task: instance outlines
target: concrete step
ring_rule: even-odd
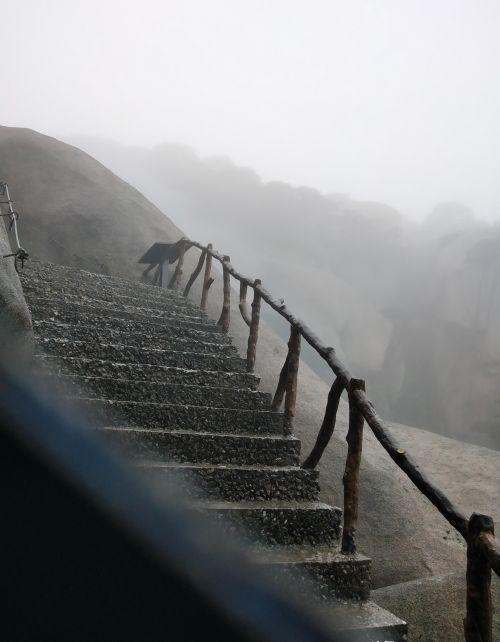
[[[235,354],[225,354],[218,351],[202,353],[197,351],[167,350],[149,349],[127,345],[67,340],[47,337],[38,337],[36,348],[39,354],[45,354],[66,357],[87,358],[105,360],[122,363],[165,366],[201,370],[217,370],[225,372],[245,372],[247,363]]]
[[[263,501],[310,501],[318,499],[319,488],[317,471],[303,470],[297,467],[245,466],[202,464],[191,463],[181,464],[152,461],[143,461],[137,464],[139,471],[159,487],[168,489],[177,484],[183,494],[190,499],[237,502],[248,501],[258,502]]]
[[[225,344],[231,344],[231,337],[223,332],[202,331],[179,324],[175,325],[156,325],[137,322],[132,320],[116,319],[112,317],[93,317],[89,319],[81,319],[79,323],[64,322],[60,320],[33,320],[34,331],[41,336],[49,336],[66,338],[71,335],[75,338],[87,338],[91,332],[94,340],[97,326],[101,340],[109,333],[117,333],[121,336],[149,336],[154,341],[159,341],[165,338],[175,338],[212,343]]]
[[[155,331],[160,331],[164,328],[181,329],[191,329],[214,335],[222,333],[222,329],[209,319],[202,321],[198,319],[188,320],[184,317],[147,319],[142,317],[133,319],[129,316],[120,316],[119,312],[113,315],[102,316],[98,310],[86,311],[83,315],[80,309],[69,308],[59,309],[55,305],[45,306],[38,305],[32,309],[33,318],[39,321],[48,321],[79,325],[93,325],[97,327],[108,327],[133,331],[143,328],[150,328]]]
[[[184,299],[174,299],[166,301],[148,298],[132,297],[119,294],[105,298],[86,296],[82,293],[70,294],[47,288],[42,290],[25,288],[27,300],[33,304],[46,301],[58,304],[78,304],[112,310],[129,309],[146,310],[145,314],[153,316],[160,316],[166,312],[194,316],[206,317],[205,313],[198,307]]]
[[[371,559],[358,554],[346,555],[339,552],[337,548],[330,546],[291,546],[258,548],[252,552],[257,562],[265,567],[268,575],[274,581],[293,590],[294,594],[311,601],[320,602],[343,599],[366,600],[369,596],[371,579],[370,575]]]
[[[282,414],[269,411],[232,409],[190,405],[182,405],[121,401],[114,401],[103,399],[87,399],[79,398],[74,400],[75,405],[97,426],[141,427],[146,426],[150,429],[189,430],[204,432],[240,434],[244,433],[257,434],[283,434]]]
[[[182,321],[209,324],[208,317],[195,308],[191,309],[167,308],[163,310],[157,310],[144,307],[138,307],[119,304],[106,304],[89,300],[78,301],[73,299],[69,301],[43,297],[28,297],[27,303],[35,318],[42,319],[41,313],[51,310],[53,314],[68,312],[76,312],[82,315],[92,315],[106,317],[127,318],[146,322],[150,319],[154,319],[158,322],[162,320]]]
[[[326,626],[337,632],[344,632],[350,634],[349,638],[361,642],[408,642],[408,625],[403,621],[370,600],[360,601],[333,601],[319,609],[319,615]]]
[[[251,373],[200,370],[144,364],[117,363],[105,360],[69,357],[39,356],[37,366],[42,373],[49,372],[56,376],[69,375],[77,375],[95,377],[112,377],[118,379],[129,379],[144,380],[150,382],[172,383],[201,386],[248,389],[256,390],[259,384],[259,378]]]
[[[87,377],[76,375],[55,376],[46,374],[45,379],[51,390],[68,397],[80,397],[130,402],[140,402],[156,404],[197,405],[216,408],[228,408],[248,410],[270,410],[272,398],[270,394],[247,389],[225,388],[156,382],[137,380],[118,379],[109,377]]]
[[[193,506],[218,524],[220,529],[243,542],[255,544],[276,545],[307,545],[328,544],[335,545],[338,541],[341,525],[341,509],[318,502],[201,502]]]
[[[50,337],[54,339],[71,340],[83,342],[93,342],[98,338],[101,343],[119,344],[152,350],[167,350],[187,352],[212,353],[227,355],[237,355],[237,349],[229,342],[220,342],[219,335],[212,335],[203,333],[203,338],[209,339],[205,342],[198,337],[180,337],[175,334],[166,333],[163,337],[158,333],[150,334],[141,334],[89,326],[63,324],[52,322],[44,322],[43,325],[37,324],[34,329],[36,338]],[[216,340],[211,341],[212,337]]]
[[[129,456],[141,457],[160,457],[165,461],[184,463],[200,463],[238,465],[294,466],[299,465],[300,442],[296,437],[270,434],[266,435],[198,432],[193,430],[177,430],[173,431],[147,428],[104,427],[97,430],[106,440]]]
[[[182,294],[176,291],[158,287],[135,280],[125,279],[119,276],[112,276],[95,273],[80,269],[51,263],[38,261],[30,258],[20,276],[23,284],[35,279],[52,284],[56,287],[61,286],[78,289],[82,286],[100,289],[112,288],[114,291],[126,294],[132,291],[146,295],[157,296],[167,299],[174,298],[182,299]]]
[[[146,307],[160,306],[167,307],[171,305],[189,307],[198,307],[194,303],[177,293],[167,290],[161,290],[157,288],[141,288],[128,286],[124,288],[117,287],[116,284],[92,283],[77,283],[73,280],[64,279],[47,279],[35,277],[23,280],[23,288],[28,297],[32,293],[40,295],[44,293],[49,297],[61,296],[63,298],[80,294],[86,298],[111,302],[116,301],[136,306],[148,304]]]

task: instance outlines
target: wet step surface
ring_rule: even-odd
[[[138,470],[158,484],[163,484],[169,489],[175,482],[190,499],[204,499],[214,501],[288,501],[317,500],[319,492],[318,475],[317,471],[306,471],[297,467],[271,466],[247,466],[203,464],[194,465],[190,463],[180,464],[161,462],[142,461],[138,463]]]
[[[201,351],[166,349],[153,349],[124,344],[101,343],[97,338],[94,342],[47,337],[36,337],[36,347],[38,354],[45,354],[66,357],[76,357],[107,360],[114,362],[149,365],[170,366],[192,369],[215,370],[226,372],[246,372],[246,362],[235,354],[225,354],[214,344],[205,344],[205,346],[215,346],[213,350]],[[198,345],[188,347],[198,350]]]
[[[184,463],[189,462],[194,463],[254,465],[259,464],[273,466],[299,466],[300,441],[292,436],[272,435],[213,433],[181,430],[173,431],[143,428],[104,427],[98,430],[103,437],[132,457],[162,456],[164,461]]]
[[[37,368],[42,374],[51,372],[54,376],[75,375],[94,377],[113,377],[119,379],[130,379],[179,384],[229,388],[245,388],[256,390],[259,383],[259,378],[253,374],[240,372],[228,372],[213,370],[203,370],[163,366],[151,364],[125,363],[117,363],[105,360],[74,357],[65,357],[42,355],[38,358]]]
[[[89,398],[159,404],[192,405],[202,405],[207,407],[249,410],[271,410],[271,395],[255,390],[190,385],[139,380],[118,379],[109,377],[86,377],[74,375],[57,376],[53,375],[45,375],[45,379],[52,390],[64,396]]]
[[[75,404],[85,415],[89,419],[99,426],[116,425],[130,427],[148,426],[150,428],[156,428],[174,430],[185,430],[187,427],[204,432],[224,433],[283,434],[283,419],[281,414],[269,411],[259,410],[250,410],[169,404],[77,398],[73,400]]]

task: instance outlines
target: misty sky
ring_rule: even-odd
[[[76,134],[101,136],[132,144],[187,143],[204,155],[223,154],[258,171],[265,179],[280,179],[362,199],[384,201],[419,219],[438,201],[455,200],[470,205],[480,217],[500,219],[500,0],[143,0],[139,3],[125,0],[0,0],[2,27],[2,93],[0,103],[0,124],[29,127],[67,140]]]

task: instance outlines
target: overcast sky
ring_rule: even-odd
[[[140,0],[1,0],[2,37],[0,121],[4,125],[22,126],[67,139],[75,135],[96,135],[131,144],[188,143],[203,155],[226,154],[239,164],[250,166],[267,179],[280,179],[330,192],[343,192],[357,198],[384,201],[415,217],[423,217],[436,201],[454,200],[469,204],[481,218],[500,218],[500,0]]]

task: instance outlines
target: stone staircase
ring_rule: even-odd
[[[33,318],[37,347],[37,369],[42,371],[52,389],[62,396],[75,399],[103,436],[130,456],[140,471],[164,489],[180,483],[193,508],[214,518],[223,530],[245,542],[257,563],[264,565],[271,576],[293,585],[296,593],[317,604],[333,628],[358,630],[361,641],[406,640],[406,624],[369,601],[370,560],[360,555],[341,555],[338,550],[342,511],[319,501],[318,472],[299,468],[300,441],[283,433],[281,415],[271,411],[271,396],[258,390],[259,378],[245,371],[245,362],[239,357],[228,335],[222,333],[214,322],[179,294],[134,282],[31,260],[22,274],[23,287]]]

